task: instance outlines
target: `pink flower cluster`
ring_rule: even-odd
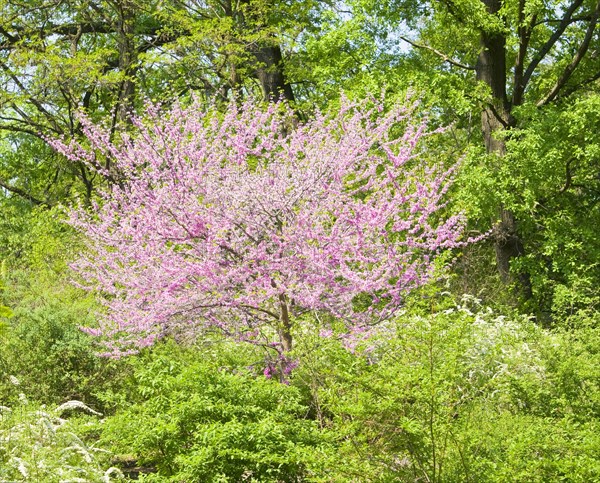
[[[71,223],[86,235],[90,246],[75,265],[85,287],[99,292],[108,309],[98,328],[87,331],[105,338],[109,354],[122,355],[140,349],[172,330],[216,328],[244,340],[268,339],[284,329],[289,337],[299,316],[306,311],[321,311],[343,320],[351,327],[392,317],[407,292],[425,283],[432,274],[433,256],[443,249],[459,246],[465,220],[461,216],[442,217],[443,200],[452,179],[452,169],[422,165],[419,140],[427,134],[426,124],[413,124],[410,108],[398,107],[383,115],[381,105],[370,108],[346,101],[333,117],[318,113],[308,122],[299,124],[285,104],[261,107],[249,101],[241,106],[232,103],[224,114],[204,109],[198,101],[187,108],[176,104],[168,113],[151,105],[144,116],[134,120],[136,134],[112,144],[106,131],[84,120],[85,134],[92,148],[56,141],[53,146],[70,158],[98,166],[97,156],[110,157],[115,171],[123,182],[106,188],[93,212],[80,206],[72,212]]]

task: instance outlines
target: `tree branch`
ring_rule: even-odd
[[[537,106],[540,107],[554,100],[562,88],[567,82],[578,65],[585,55],[589,47],[592,37],[594,33],[600,11],[600,0],[598,0],[593,12],[584,38],[571,62],[566,68],[555,84],[546,96],[537,103]]]
[[[565,183],[558,193],[561,194],[565,192],[571,187],[572,183],[572,176],[571,165],[575,158],[571,158],[567,160],[565,168]]]
[[[36,137],[43,140],[44,139],[40,132],[35,131],[26,127],[21,127],[17,125],[13,124],[0,124],[0,130],[28,134]],[[0,119],[12,121],[12,120],[20,122],[24,124],[27,124],[20,120],[16,120],[9,118],[0,117]]]
[[[21,197],[26,199],[36,205],[41,206],[51,207],[51,205],[45,201],[40,200],[36,198],[32,195],[23,189],[11,185],[5,180],[0,177],[0,186],[6,190]]]
[[[533,73],[539,64],[550,51],[562,35],[566,29],[572,22],[572,14],[580,7],[584,0],[575,0],[567,10],[558,27],[551,36],[534,57],[527,68],[523,77],[522,83],[525,89],[529,82]]]
[[[450,64],[463,69],[470,70],[475,70],[476,67],[463,64],[451,58],[442,52],[428,45],[420,44],[409,39],[401,35],[399,38],[417,48],[424,49],[428,50],[434,53],[444,61]]]
[[[46,23],[42,28],[28,28],[20,26],[13,26],[14,33],[10,33],[4,28],[0,26],[0,34],[7,38],[10,43],[15,43],[33,37],[38,39],[47,37],[52,35],[69,36],[75,36],[90,33],[117,33],[116,27],[106,22],[85,22],[83,23],[59,24]],[[156,27],[151,27],[146,31],[141,34],[150,35],[155,35],[159,29]]]
[[[528,25],[524,25],[525,19],[525,0],[520,0],[519,5],[519,24],[518,28],[519,44],[519,48],[515,63],[513,84],[514,88],[513,92],[512,105],[519,105],[522,103],[525,89],[526,86],[524,82],[524,64],[532,32],[537,16],[533,15]]]
[[[545,19],[537,21],[536,21],[533,26],[534,27],[535,27],[546,24],[554,24],[559,23],[563,21],[563,19]],[[569,20],[569,24],[570,24],[582,21],[589,21],[591,17],[589,16],[591,15],[584,15],[582,16],[574,17]]]
[[[564,89],[561,94],[561,99],[569,96],[581,88],[599,79],[600,79],[600,70],[599,72],[577,84],[567,89]]]

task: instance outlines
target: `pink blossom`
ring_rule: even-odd
[[[465,221],[461,216],[441,217],[445,197],[454,169],[420,162],[420,139],[427,135],[426,124],[411,124],[411,109],[399,106],[384,114],[380,103],[372,109],[344,100],[339,112],[332,116],[317,113],[311,121],[298,125],[288,107],[278,104],[262,108],[250,101],[239,107],[232,103],[224,114],[204,110],[198,101],[187,108],[176,104],[168,113],[149,105],[145,116],[134,120],[136,134],[113,143],[106,131],[84,119],[84,132],[92,148],[88,150],[74,143],[53,142],[55,148],[69,158],[97,166],[97,156],[110,156],[115,170],[126,182],[104,189],[94,213],[81,206],[72,210],[71,223],[87,236],[88,248],[73,266],[82,278],[81,285],[98,292],[107,308],[98,328],[87,331],[105,338],[108,353],[117,356],[150,344],[174,330],[216,328],[237,338],[255,341],[277,337],[287,351],[299,316],[308,311],[329,313],[354,328],[392,317],[408,292],[430,280],[436,253],[459,245]]]

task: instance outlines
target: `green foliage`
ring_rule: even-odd
[[[6,404],[17,399],[19,392],[23,391],[33,400],[43,403],[59,403],[69,399],[79,399],[88,404],[98,404],[94,394],[108,384],[114,384],[120,379],[115,376],[120,372],[127,374],[123,365],[96,357],[93,339],[79,330],[79,326],[92,323],[98,308],[93,296],[71,285],[67,268],[69,258],[78,245],[69,228],[63,221],[58,210],[36,210],[11,219],[4,219],[6,223],[22,227],[22,231],[11,232],[6,224],[0,233],[8,242],[2,255],[5,259],[4,289],[0,294],[2,303],[11,308],[12,318],[3,320],[4,329],[0,335],[0,403]],[[20,390],[7,383],[7,377],[11,374],[16,375],[21,382]]]
[[[0,306],[0,317],[7,318],[12,316],[12,312],[9,308],[4,306]],[[3,323],[4,325],[4,322]]]
[[[54,292],[47,287],[36,287],[30,285],[7,291],[9,296],[14,298],[13,309],[14,315],[10,320],[0,343],[0,375],[15,374],[21,381],[23,390],[35,401],[56,403],[73,398],[80,399],[89,404],[97,402],[93,394],[110,381],[117,369],[115,363],[97,358],[91,338],[80,331],[78,326],[90,318],[90,311],[93,307],[93,301],[68,286]],[[0,377],[0,392],[2,401],[13,400],[17,397],[16,389],[5,383],[6,377]]]
[[[552,481],[586,482],[598,480],[600,473],[600,462],[597,457],[600,446],[600,442],[597,434],[599,427],[598,422],[577,423],[568,419],[544,418],[520,414],[485,412],[481,411],[472,421],[469,440],[462,450],[468,455],[477,455],[471,462],[464,480],[443,480],[447,481],[476,481],[500,483],[508,481],[523,483],[533,482],[540,483]]]
[[[6,319],[11,318],[13,314],[10,308],[0,304],[0,338],[4,335],[8,327]],[[1,284],[1,277],[0,279],[0,295],[2,294],[3,288]]]
[[[70,401],[59,406],[41,406],[30,403],[22,392],[17,403],[12,407],[0,406],[0,477],[1,481],[54,483],[65,482],[100,482],[109,483],[123,476],[117,468],[109,467],[109,452],[98,447],[84,435],[87,426],[94,421],[87,416],[77,418],[67,417],[77,411],[101,415],[79,401]],[[19,380],[12,375],[9,381],[19,388]]]
[[[420,308],[413,308],[394,323],[381,328],[379,337],[359,344],[353,355],[333,342],[320,342],[307,356],[309,360],[299,368],[295,383],[302,383],[313,397],[315,417],[324,421],[337,440],[336,460],[328,460],[325,481],[416,481],[420,479],[433,482],[576,481],[594,481],[600,477],[598,399],[600,376],[598,369],[598,329],[589,329],[574,339],[562,332],[554,333],[542,329],[526,318],[501,316],[468,298],[456,307],[446,299],[433,297]]]
[[[82,167],[68,161],[57,153],[42,140],[28,135],[0,134],[0,182],[7,186],[13,186],[20,191],[10,201],[14,208],[8,208],[4,194],[0,197],[2,208],[10,218],[19,212],[23,213],[35,206],[42,208],[55,204],[70,197],[75,193],[83,191],[83,187],[77,179]],[[3,225],[11,220],[5,219]]]
[[[14,271],[32,270],[37,272],[37,278],[42,277],[48,280],[64,274],[67,270],[67,266],[72,256],[81,246],[71,227],[64,222],[64,210],[60,207],[49,209],[42,207],[35,207],[25,201],[13,198],[4,198],[0,196],[0,211],[2,215],[0,219],[0,261],[3,265],[3,277],[8,280],[8,275],[12,276]]]
[[[492,96],[489,87],[477,81],[475,72],[455,65],[476,66],[482,31],[506,37],[507,95],[511,96],[522,27],[535,24],[525,57],[525,68],[559,25],[564,2],[503,1],[500,13],[490,16],[481,1],[421,2],[402,0],[349,0],[345,2],[242,1],[226,12],[229,2],[101,2],[91,11],[88,2],[64,2],[53,6],[37,0],[1,0],[4,54],[0,165],[0,400],[0,431],[0,481],[107,481],[108,456],[93,441],[99,439],[118,453],[123,466],[146,465],[145,481],[352,481],[509,482],[600,481],[600,237],[599,141],[600,97],[597,93],[597,35],[555,104],[536,107],[573,59],[589,21],[592,2],[584,2],[563,34],[532,75],[521,104],[510,109],[516,123],[506,135],[506,156],[488,155],[481,142],[480,115]],[[96,358],[94,342],[77,327],[92,324],[98,308],[90,295],[70,285],[69,260],[81,247],[55,205],[98,183],[86,169],[52,153],[38,133],[80,135],[75,111],[82,104],[92,119],[117,126],[122,91],[128,81],[136,83],[131,108],[139,107],[145,96],[164,103],[196,92],[210,100],[258,92],[256,46],[281,45],[285,78],[293,84],[299,112],[334,109],[342,89],[351,99],[385,91],[390,103],[411,93],[437,125],[451,126],[428,143],[423,155],[441,163],[465,155],[448,210],[464,210],[475,234],[489,229],[501,205],[515,213],[526,254],[512,268],[530,273],[534,297],[521,311],[535,314],[535,320],[497,307],[514,305],[514,296],[497,277],[491,240],[458,253],[450,290],[478,294],[494,312],[469,299],[456,304],[432,291],[419,293],[398,319],[379,328],[379,336],[351,343],[299,333],[295,353],[300,363],[287,385],[263,378],[264,355],[249,347],[207,341],[184,349],[171,342],[123,362]],[[112,415],[104,423],[95,418],[66,418],[57,412],[57,404],[75,398]],[[134,19],[131,33],[120,28],[126,17]],[[316,314],[305,314],[307,324],[320,325]],[[328,321],[327,326],[342,327],[343,321]]]
[[[591,94],[564,104],[548,106],[542,110],[526,106],[516,111],[524,127],[512,130],[507,139],[508,154],[502,158],[494,155],[485,156],[480,149],[474,148],[466,160],[460,181],[459,204],[467,209],[472,218],[495,218],[500,204],[515,213],[525,245],[526,257],[519,260],[516,269],[523,269],[531,275],[534,297],[528,308],[543,320],[561,324],[573,324],[590,317],[597,317],[600,300],[596,289],[600,284],[598,261],[600,257],[600,241],[596,228],[600,222],[600,181],[598,177],[598,161],[600,154],[600,144],[595,134],[600,118],[600,95]]]
[[[127,406],[105,422],[102,440],[124,458],[133,458],[140,464],[156,468],[156,473],[145,476],[144,481],[303,481],[312,475],[318,454],[328,449],[326,432],[319,432],[315,422],[306,418],[308,410],[297,389],[253,373],[249,366],[252,360],[236,346],[229,346],[200,349],[182,349],[169,343],[135,361],[133,393],[127,398]]]

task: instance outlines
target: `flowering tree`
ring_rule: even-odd
[[[96,155],[109,156],[126,183],[107,188],[93,214],[81,207],[72,211],[71,223],[87,236],[90,248],[75,265],[85,287],[99,291],[108,309],[98,329],[86,329],[92,334],[104,336],[110,355],[129,354],[175,329],[217,327],[232,337],[257,343],[264,341],[284,352],[290,351],[297,318],[307,311],[325,312],[346,323],[349,329],[364,326],[392,316],[408,291],[425,283],[432,274],[433,256],[444,248],[458,246],[464,222],[460,215],[441,220],[440,211],[453,171],[420,163],[418,142],[427,133],[425,124],[411,124],[411,109],[399,107],[384,115],[380,105],[370,108],[345,101],[334,117],[318,114],[310,121],[299,126],[283,104],[261,108],[250,102],[238,107],[232,103],[225,114],[204,111],[198,102],[187,108],[177,105],[168,113],[150,106],[145,116],[134,120],[137,135],[121,139],[118,145],[110,142],[108,133],[84,120],[85,132],[92,148],[55,141],[55,147],[70,158],[98,166]]]

